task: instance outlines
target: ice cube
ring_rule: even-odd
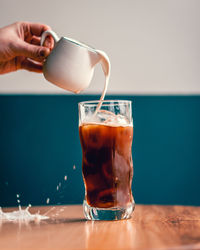
[[[88,117],[84,120],[84,123],[93,123],[109,125],[114,126],[122,126],[129,125],[130,123],[126,117],[120,114],[116,115],[112,112],[105,110],[99,110],[97,113],[92,115]]]

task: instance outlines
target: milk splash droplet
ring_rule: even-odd
[[[0,221],[5,221],[18,222],[24,222],[35,221],[37,222],[41,220],[48,219],[49,217],[42,215],[38,214],[40,213],[32,214],[28,211],[31,206],[30,203],[26,209],[22,209],[20,205],[19,206],[19,210],[18,210],[11,212],[3,212],[3,211],[0,206]]]

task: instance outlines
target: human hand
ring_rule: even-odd
[[[31,71],[41,73],[43,67],[43,63],[45,59],[49,54],[53,46],[53,41],[52,37],[47,37],[43,46],[40,46],[40,40],[42,33],[46,30],[52,29],[48,26],[43,24],[26,22],[18,22],[2,28],[0,28],[0,74],[3,74],[21,69],[25,69]]]

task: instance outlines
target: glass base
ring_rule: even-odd
[[[116,207],[110,208],[100,208],[92,207],[87,204],[86,200],[84,200],[83,205],[84,214],[87,220],[117,220],[128,219],[130,218],[133,211],[134,211],[135,205],[134,201],[125,208]]]

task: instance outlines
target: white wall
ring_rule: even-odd
[[[200,94],[200,0],[103,0],[99,1],[89,0],[59,0],[55,1],[45,0],[36,0],[32,1],[24,0],[0,0],[0,7],[1,16],[0,21],[0,27],[19,20],[25,20],[35,22],[42,22],[51,26],[53,30],[61,36],[68,36],[92,45],[94,47],[105,51],[109,55],[112,67],[111,78],[108,93],[157,94],[155,93],[172,94]],[[0,76],[0,93],[66,93],[66,91],[61,90],[46,81],[41,74],[37,74],[24,71],[18,71],[18,72]],[[98,66],[90,88],[83,93],[100,93],[103,87],[104,82],[104,78],[99,66]]]

